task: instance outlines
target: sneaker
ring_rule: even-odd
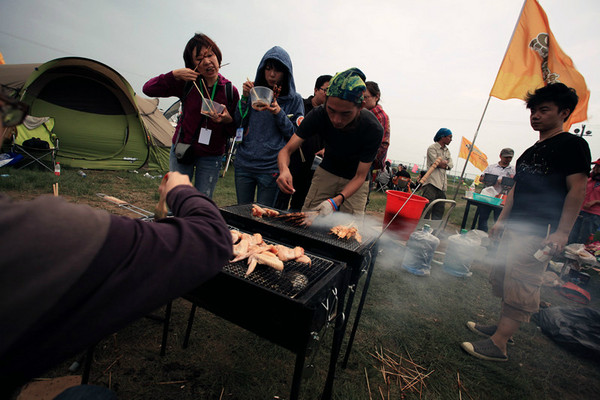
[[[429,276],[430,274],[430,269],[421,269],[410,267],[411,266],[402,265],[401,267],[408,272],[418,276]]]
[[[481,336],[491,337],[496,331],[497,327],[496,325],[484,325],[480,324],[470,321],[469,320],[466,324],[469,330]],[[507,340],[508,344],[514,345],[514,341],[512,337]]]
[[[501,350],[495,345],[491,339],[485,339],[480,341],[474,342],[465,342],[461,343],[461,347],[468,353],[473,356],[483,360],[492,361],[508,361],[508,356],[503,354]]]

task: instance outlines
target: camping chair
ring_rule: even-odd
[[[439,236],[440,233],[444,231],[446,227],[451,213],[455,207],[457,203],[453,200],[447,199],[437,199],[429,203],[423,212],[415,230],[419,230],[426,224],[432,228],[432,232],[435,236]],[[445,207],[444,214],[442,218],[438,220],[434,220],[425,218],[425,217],[435,204],[439,203],[447,203],[450,207]]]
[[[54,173],[54,166],[58,149],[58,139],[53,132],[54,124],[54,118],[48,117],[35,117],[27,116],[21,125],[16,126],[16,133],[13,137],[12,151],[25,156],[27,162],[17,168],[20,169],[32,164],[37,163]]]
[[[392,180],[393,185],[394,189],[399,191],[411,193],[411,189],[410,185],[411,183],[411,179],[403,176],[395,176]]]
[[[380,191],[383,193],[391,187],[391,179],[389,173],[388,173],[384,170],[380,170],[375,180],[376,188],[376,192]]]

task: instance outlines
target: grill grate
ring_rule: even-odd
[[[301,227],[293,225],[283,219],[266,217],[260,218],[252,216],[252,204],[245,204],[243,205],[235,205],[221,208],[221,212],[228,221],[227,214],[252,220],[265,225],[278,228],[294,234],[315,239],[335,247],[361,254],[367,252],[369,247],[376,238],[375,232],[361,232],[363,240],[361,244],[353,239],[340,239],[330,234],[327,228],[317,227],[313,226],[309,227]]]
[[[315,283],[328,272],[335,262],[304,252],[311,260],[311,265],[294,261],[288,261],[284,262],[284,271],[278,271],[270,267],[264,265],[258,264],[255,270],[247,277],[244,276],[248,267],[247,260],[241,260],[234,263],[227,264],[223,269],[224,272],[230,275],[247,280],[261,287],[289,297],[294,298],[306,292]],[[264,238],[265,243],[270,244],[282,244]],[[232,229],[241,230],[234,227],[229,227]]]

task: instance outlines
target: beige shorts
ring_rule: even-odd
[[[303,211],[317,208],[322,202],[340,193],[350,180],[330,173],[319,166],[315,172],[306,198],[302,210]],[[356,193],[346,199],[341,206],[339,211],[359,215],[364,214],[369,188],[369,182],[366,180]]]
[[[534,254],[542,245],[543,237],[517,234],[506,231],[499,247],[497,261],[492,267],[490,278],[494,295],[502,297],[502,306],[501,315],[520,322],[529,322],[531,314],[539,311],[540,291],[543,280],[543,274],[549,262],[541,262],[534,258]]]

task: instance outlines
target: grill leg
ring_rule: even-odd
[[[192,307],[191,308],[185,335],[184,340],[182,347],[185,350],[188,346],[195,315],[196,309],[197,308],[196,304],[192,303]]]
[[[96,344],[95,344],[88,347],[85,358],[83,374],[82,375],[81,384],[83,385],[87,385],[89,381],[89,378],[91,370],[91,366],[93,358],[93,354]]]
[[[346,281],[341,287],[343,288],[339,295],[339,300],[336,321],[334,328],[334,333],[332,341],[332,346],[330,358],[329,368],[321,400],[329,400],[332,398],[333,384],[334,383],[336,367],[341,349],[344,335],[347,318],[343,318],[344,301],[346,294],[348,285]],[[349,298],[348,302],[352,302]]]
[[[299,397],[301,382],[305,361],[306,353],[306,343],[304,348],[298,352],[296,358],[294,371],[292,385],[290,395],[290,400],[297,400]]]
[[[172,302],[169,302],[166,307],[165,311],[165,315],[163,323],[163,333],[161,345],[160,356],[164,356],[166,352],[167,340],[171,314],[172,306]]]
[[[374,269],[376,256],[373,256],[370,263],[365,282],[362,292],[360,301],[357,310],[353,326],[346,349],[343,360],[342,364],[342,368],[346,369],[353,342],[358,326],[368,290],[370,283],[371,277]],[[377,254],[377,245],[374,249],[374,254]]]

